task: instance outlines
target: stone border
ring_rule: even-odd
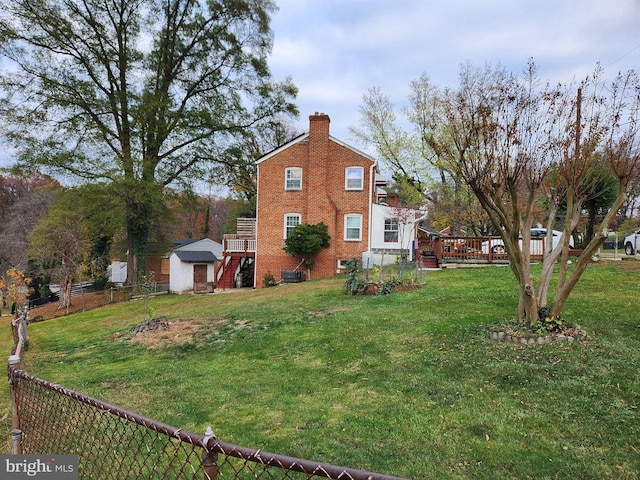
[[[510,335],[503,331],[495,332],[487,332],[487,338],[503,343],[509,343],[523,345],[545,345],[560,342],[566,342],[571,343],[584,339],[587,333],[581,330],[580,326],[575,326],[576,335],[555,334],[524,336]]]

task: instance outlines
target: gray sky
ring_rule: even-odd
[[[289,75],[299,88],[298,102],[300,113],[298,128],[303,131],[308,130],[308,116],[317,111],[326,112],[331,118],[331,135],[353,144],[347,128],[357,125],[362,95],[371,87],[378,87],[399,106],[406,101],[409,82],[426,73],[438,86],[456,86],[460,65],[469,62],[480,66],[487,62],[501,65],[514,72],[522,71],[531,57],[538,66],[541,78],[553,81],[568,81],[574,78],[580,79],[593,71],[599,61],[607,76],[631,69],[640,70],[640,0],[301,0],[276,0],[280,11],[273,17],[274,47],[270,63],[274,77],[279,80]],[[7,163],[8,157],[0,144],[0,165]]]
[[[317,111],[327,113],[331,118],[331,135],[363,149],[351,139],[347,128],[357,125],[362,96],[370,87],[378,87],[398,105],[405,104],[410,82],[425,72],[437,86],[456,86],[461,65],[468,62],[480,66],[489,63],[503,66],[515,73],[522,72],[531,57],[539,68],[540,77],[554,82],[581,79],[593,72],[598,62],[605,68],[605,75],[613,78],[617,72],[632,69],[640,72],[640,0],[282,0],[277,0],[280,9],[273,19],[274,49],[270,64],[275,78],[280,79],[288,75],[299,88],[298,103],[300,111],[299,130],[308,131],[308,116]]]

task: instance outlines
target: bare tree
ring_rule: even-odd
[[[591,184],[584,179],[603,178],[607,173],[599,169],[599,164],[593,161],[594,152],[601,151],[618,182],[616,196],[608,212],[599,224],[594,236],[584,250],[571,274],[567,274],[566,257],[566,238],[562,256],[560,275],[553,307],[550,313],[552,317],[559,315],[569,295],[587,266],[590,259],[607,238],[608,229],[620,209],[625,203],[635,183],[640,177],[640,79],[634,71],[618,74],[614,81],[607,85],[594,81],[589,98],[589,120],[583,121],[582,88],[579,92],[576,101],[576,129],[573,155],[570,150],[565,159],[566,163],[562,170],[567,186],[567,215],[572,214],[571,225],[577,224],[582,208],[591,191]],[[545,268],[551,268],[545,261]],[[603,126],[594,128],[598,123]],[[564,232],[568,232],[568,224]]]
[[[547,305],[551,275],[559,258],[559,279],[553,305],[548,316],[552,318],[559,316],[571,291],[599,246],[604,242],[606,230],[627,196],[632,176],[640,167],[637,133],[637,118],[640,111],[637,76],[632,72],[618,77],[607,92],[596,75],[585,80],[579,87],[540,85],[533,64],[523,76],[516,76],[499,67],[478,68],[468,65],[462,69],[460,88],[446,90],[443,99],[442,133],[431,138],[433,145],[472,189],[504,242],[510,266],[519,284],[519,318],[535,325],[539,319],[539,308]],[[599,227],[598,233],[586,248],[569,275],[568,269],[569,236],[579,221],[584,203],[592,192],[586,179],[598,177],[593,157],[601,151],[618,180],[618,195]],[[535,220],[546,222],[548,236],[538,291],[530,267],[530,230]],[[561,205],[565,211],[563,240],[554,248],[551,236]],[[544,198],[548,208],[544,219],[536,218],[534,205]],[[589,91],[588,95],[576,93]]]
[[[46,211],[48,205],[54,201],[61,188],[60,184],[52,178],[39,174],[25,176],[19,175],[0,176],[0,276],[13,267],[26,271],[28,266],[27,246],[29,233]]]

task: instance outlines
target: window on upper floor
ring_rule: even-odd
[[[289,234],[301,223],[301,214],[295,213],[287,213],[284,217],[284,239],[288,238]]]
[[[298,167],[290,167],[285,169],[285,190],[302,190],[302,168]]]
[[[364,178],[364,168],[362,167],[352,166],[354,167],[347,167],[345,173],[345,190],[363,190]]]
[[[398,218],[394,217],[395,218],[385,218],[384,227],[384,242],[398,242],[398,238],[399,228]]]
[[[344,218],[344,241],[358,241],[362,240],[362,214],[347,214]]]

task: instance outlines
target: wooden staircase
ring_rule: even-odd
[[[218,271],[216,283],[216,288],[228,289],[229,288],[235,288],[235,274],[239,264],[240,264],[240,257],[228,255],[224,257],[222,264]]]
[[[421,256],[419,257],[420,267],[423,268],[427,268],[431,269],[431,268],[435,269],[438,268],[438,260],[436,256]]]
[[[218,271],[216,279],[216,288],[226,289],[231,288],[236,288],[239,280],[243,287],[253,286],[253,257],[245,257],[234,255],[226,255]]]
[[[221,265],[216,273],[216,287],[222,289],[235,288],[239,286],[245,287],[254,286],[254,263],[256,247],[255,230],[256,218],[237,218],[237,234],[226,234],[223,239],[223,260]]]

